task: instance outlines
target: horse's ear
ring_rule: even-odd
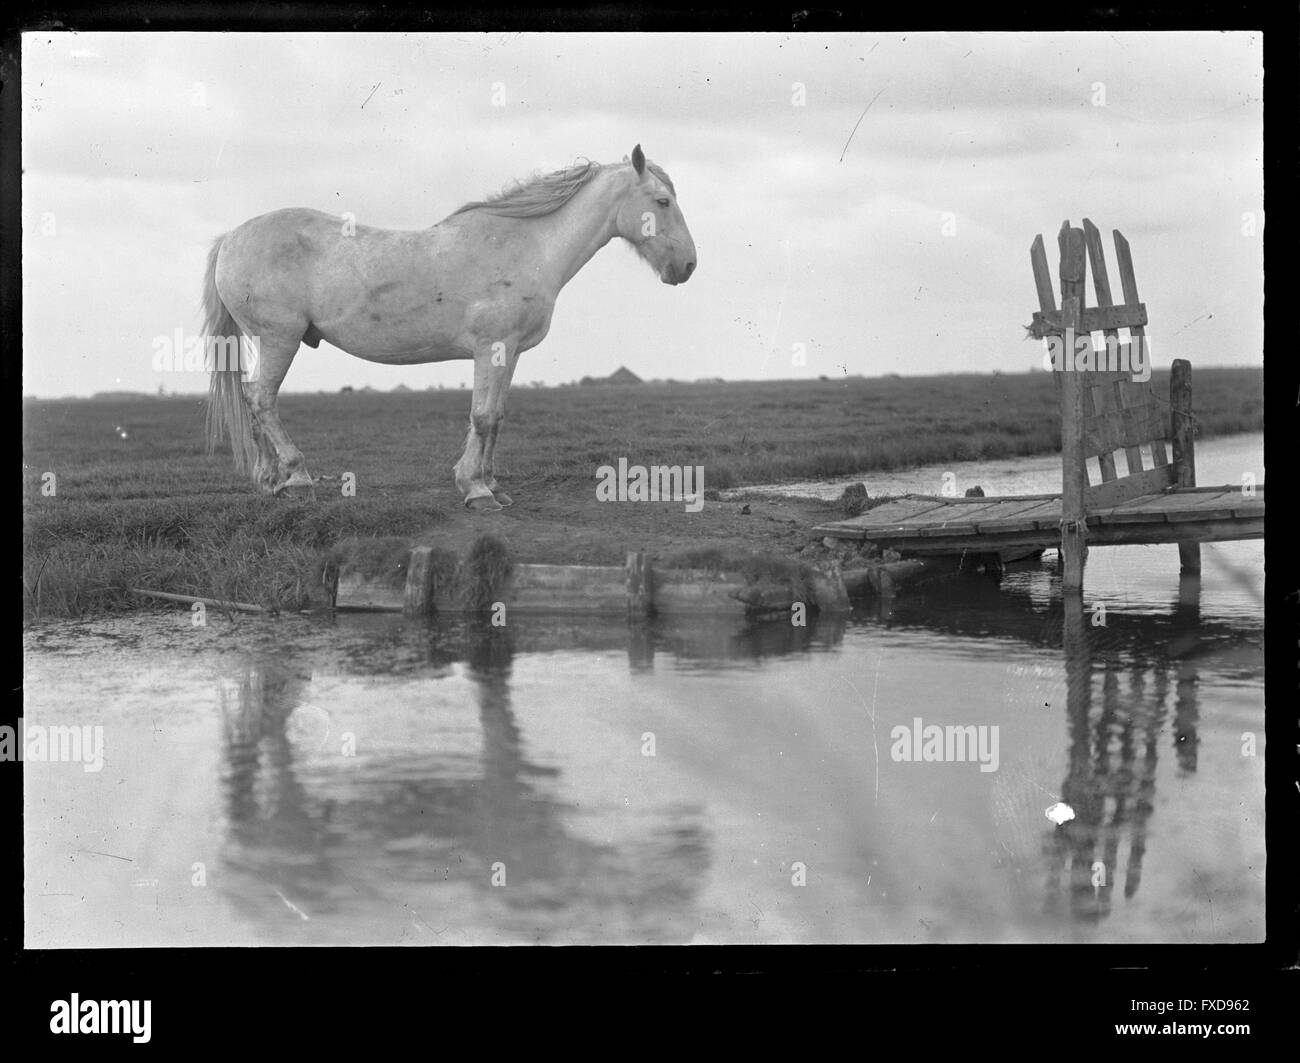
[[[632,153],[631,160],[635,170],[638,176],[644,175],[645,169],[645,157],[639,143],[634,148]]]

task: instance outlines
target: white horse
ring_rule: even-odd
[[[276,394],[302,342],[315,349],[322,339],[361,359],[395,366],[472,358],[475,364],[470,426],[464,452],[454,467],[455,482],[472,510],[498,510],[511,501],[494,479],[494,452],[505,411],[505,400],[519,356],[545,339],[558,293],[601,247],[617,236],[627,240],[668,285],[685,282],[696,267],[696,251],[667,173],[644,157],[639,144],[622,164],[582,163],[517,185],[495,198],[469,203],[436,225],[418,232],[365,227],[310,209],[284,209],[254,218],[216,240],[208,257],[204,288],[205,342],[211,371],[207,426],[209,449],[229,437],[237,466],[269,493],[312,494],[313,482],[302,455],[281,425]],[[251,345],[255,357],[242,361],[213,358],[218,346],[227,350]]]

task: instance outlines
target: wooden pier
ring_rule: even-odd
[[[960,554],[995,554],[1012,548],[1059,548],[1063,497],[1057,493],[989,498],[947,498],[912,494],[885,503],[859,516],[818,526],[813,533],[843,539],[867,540],[908,557]],[[1087,511],[1087,541],[1089,545],[1187,543],[1264,537],[1264,487],[1255,487],[1253,498],[1244,495],[1240,486],[1174,488]]]
[[[1062,405],[1062,494],[966,498],[911,495],[882,504],[854,518],[822,524],[813,530],[819,536],[868,541],[907,556],[980,555],[1058,547],[1065,590],[1080,591],[1088,546],[1131,544],[1178,544],[1183,573],[1200,572],[1199,542],[1264,538],[1264,485],[1249,482],[1213,487],[1196,486],[1190,362],[1180,359],[1173,361],[1168,401],[1157,395],[1149,380],[1150,356],[1145,347],[1146,307],[1139,300],[1129,244],[1117,230],[1113,234],[1124,303],[1113,303],[1100,232],[1085,218],[1081,229],[1064,223],[1059,235],[1061,307],[1058,311],[1041,234],[1031,245],[1031,262],[1040,308],[1033,316],[1032,335],[1049,341]],[[1084,308],[1085,278],[1090,262],[1098,306]],[[1095,349],[1093,334],[1103,339],[1104,349]],[[1118,330],[1127,329],[1130,338],[1120,341]]]

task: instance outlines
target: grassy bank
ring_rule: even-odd
[[[692,515],[679,504],[599,504],[593,497],[598,467],[626,458],[630,464],[703,465],[707,490],[792,479],[814,479],[940,462],[1033,455],[1060,448],[1055,386],[1048,373],[827,381],[527,389],[515,391],[498,452],[498,475],[517,504],[499,515],[465,514],[449,472],[463,445],[470,396],[467,390],[284,396],[282,418],[321,482],[315,503],[261,497],[232,470],[228,455],[208,457],[202,445],[203,405],[196,398],[29,401],[24,406],[24,606],[27,617],[86,615],[140,607],[129,586],[248,601],[276,608],[300,608],[311,600],[319,555],[346,537],[400,536],[441,544],[462,556],[484,531],[500,536],[518,562],[621,563],[626,549],[758,548],[788,556],[807,542],[807,529],[834,509],[817,501],[755,500],[747,514],[739,504],[711,503]],[[1262,429],[1262,373],[1250,370],[1196,370],[1195,407],[1204,437]],[[341,476],[354,476],[356,496],[343,497]],[[55,494],[42,493],[52,473]]]

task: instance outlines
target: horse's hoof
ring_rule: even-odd
[[[466,499],[465,506],[472,511],[477,512],[492,512],[501,510],[503,507],[493,496],[489,495]]]
[[[315,500],[314,484],[310,482],[295,482],[291,481],[282,485],[274,492],[277,497],[284,497],[307,500]]]
[[[493,489],[493,496],[501,507],[507,507],[513,505],[513,500],[509,495],[498,489]]]

